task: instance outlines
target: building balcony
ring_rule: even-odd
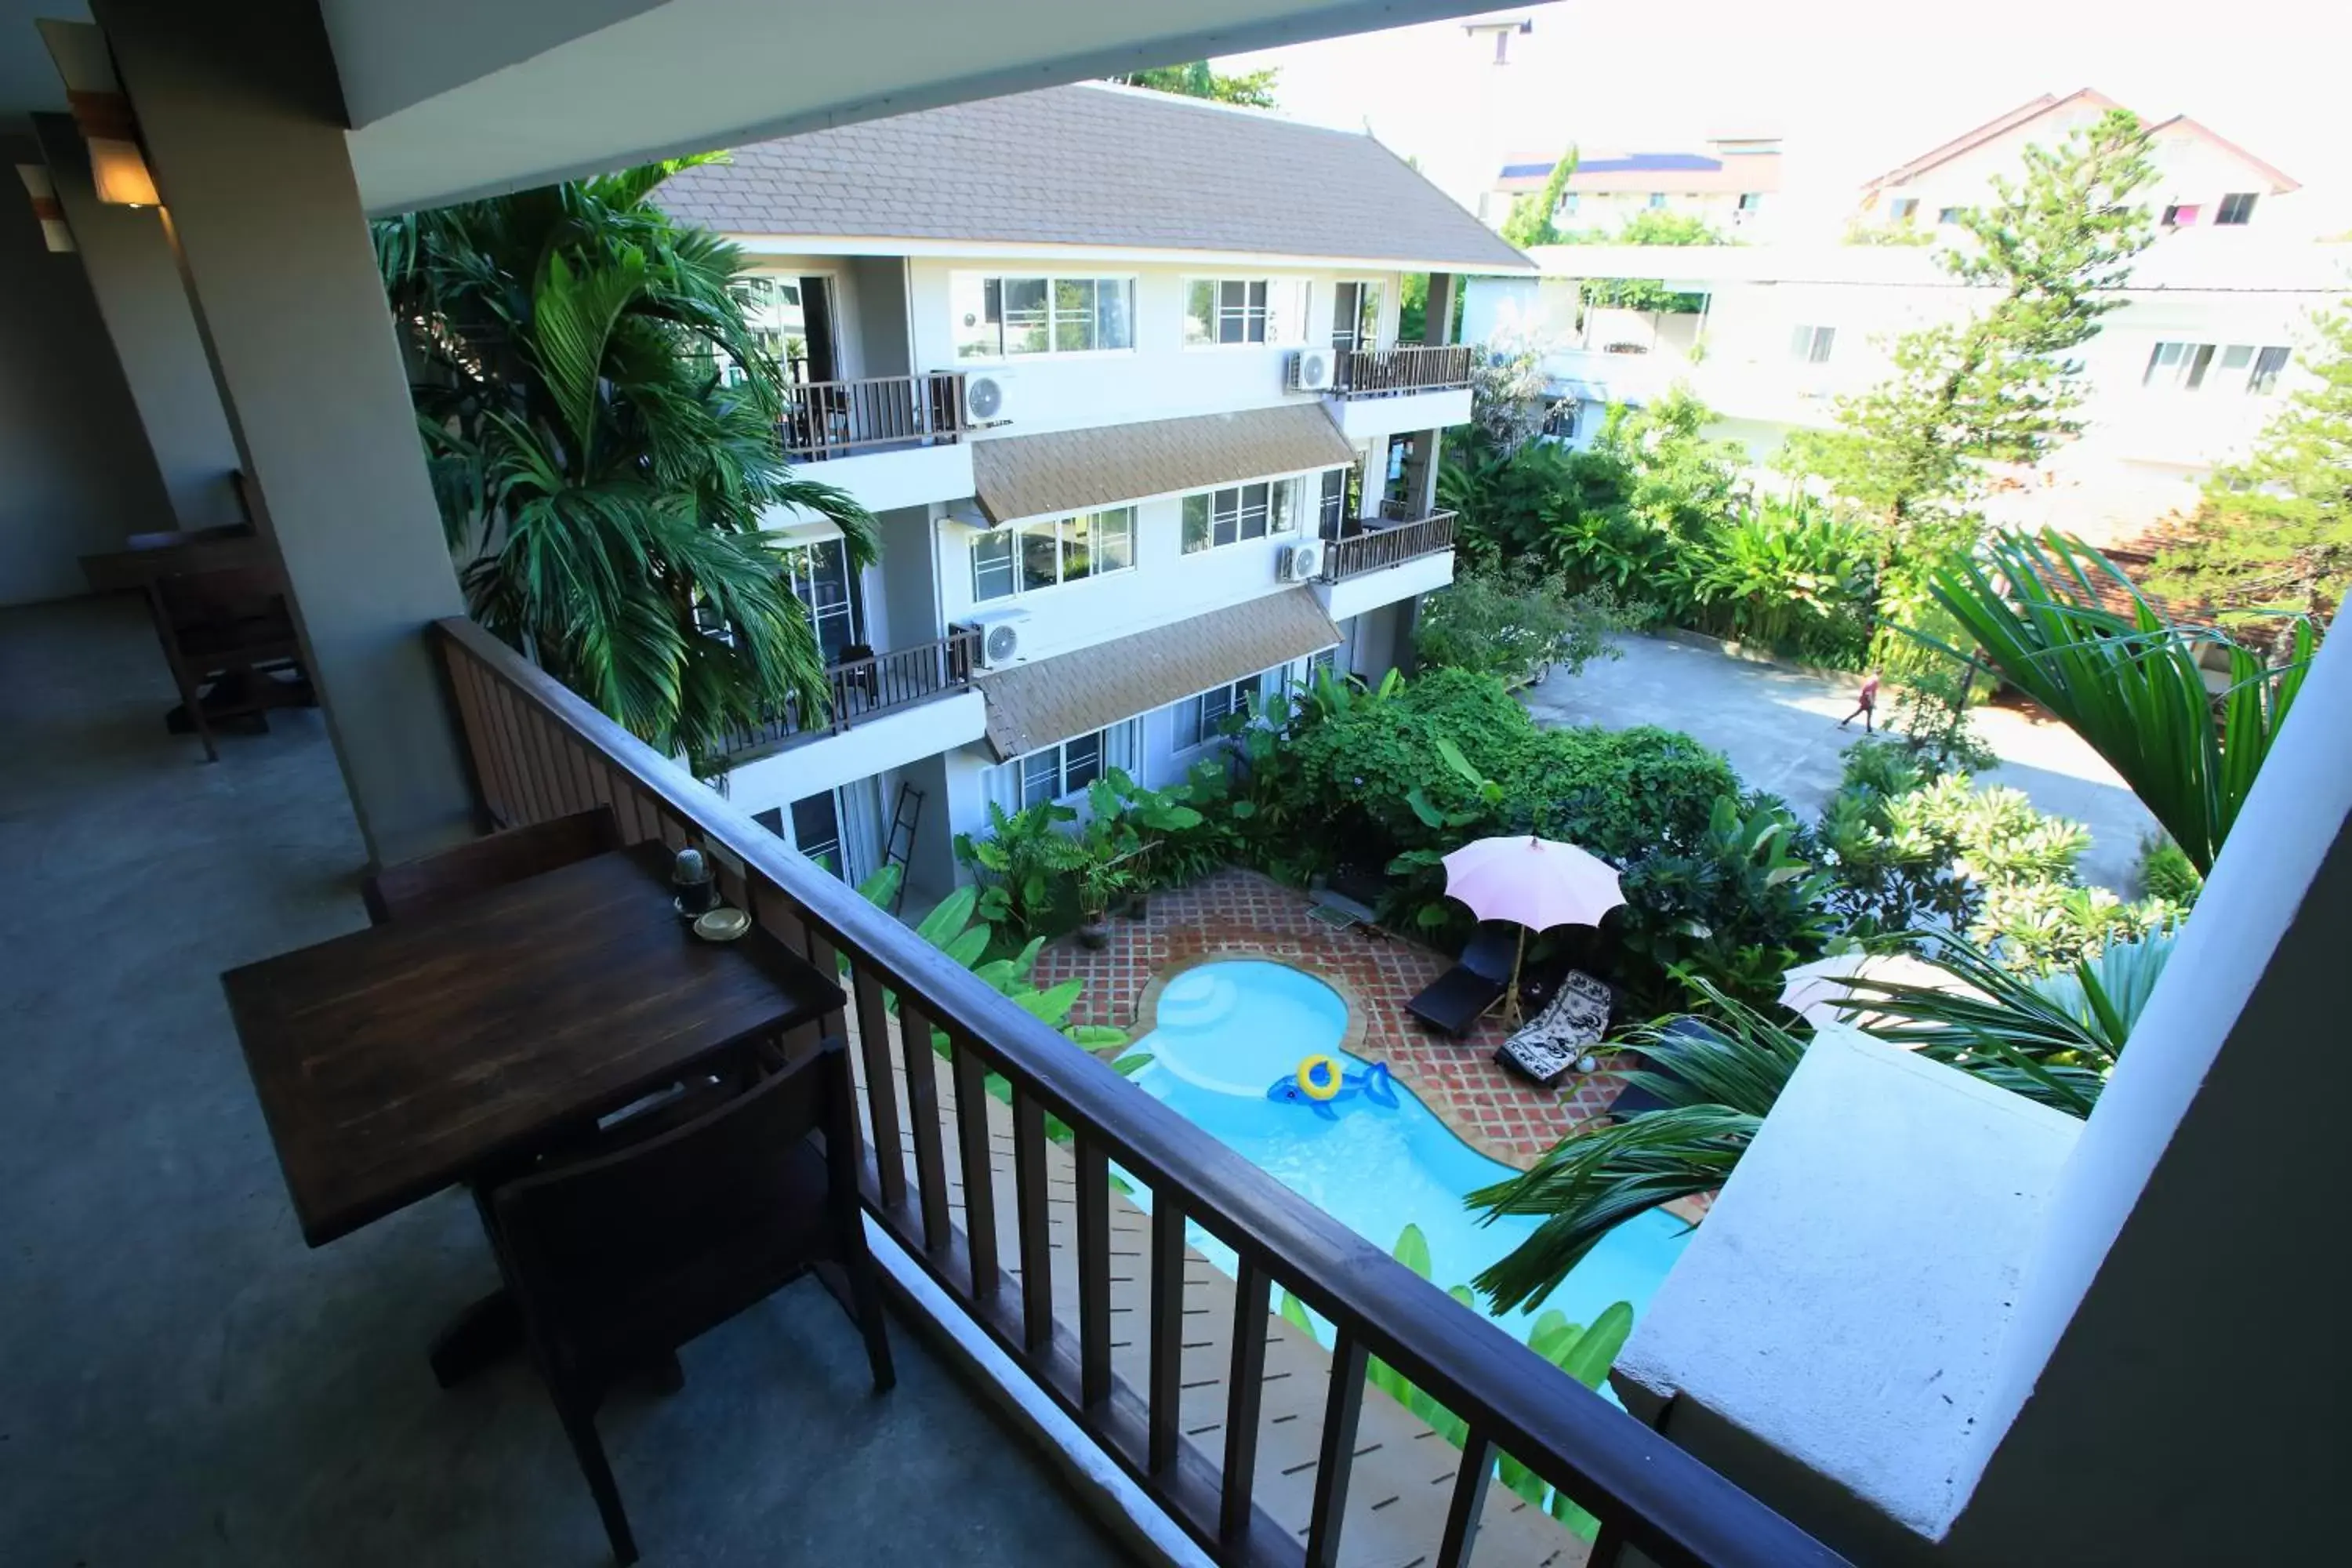
[[[1317,596],[1335,623],[1446,585],[1452,582],[1456,514],[1447,510],[1414,519],[1401,502],[1382,502],[1380,517],[1357,525],[1361,531],[1326,543],[1323,573],[1314,586]]]
[[[980,739],[985,729],[984,702],[971,682],[979,654],[979,633],[960,627],[946,637],[877,655],[865,655],[835,663],[825,672],[830,696],[827,712],[804,715],[790,706],[736,733],[726,749],[730,796],[745,811],[758,813]]]
[[[780,446],[789,463],[809,468],[811,477],[841,488],[874,512],[957,499],[972,493],[971,458],[965,437],[970,428],[961,372],[820,382],[793,382],[784,386],[784,408],[779,429]],[[795,519],[780,515],[770,526],[784,528]]]
[[[1349,439],[1360,441],[1407,431],[1442,428],[1466,422],[1470,416],[1470,378],[1473,351],[1468,345],[1401,345],[1390,348],[1345,350],[1336,355],[1334,385],[1330,393],[1335,418]]]

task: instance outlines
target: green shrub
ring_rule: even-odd
[[[1787,969],[1821,955],[1836,925],[1826,901],[1831,880],[1801,857],[1807,838],[1801,824],[1778,798],[1758,793],[1737,799],[1727,794],[1713,801],[1706,830],[1686,847],[1662,847],[1631,861],[1621,881],[1628,905],[1621,920],[1627,962],[1622,977],[1643,1016],[1707,1004],[1711,987],[1750,1007],[1777,1004]]]
[[[2187,909],[2193,906],[2201,891],[2202,879],[2184,850],[2160,830],[2143,840],[2137,867],[2138,879],[2143,895]]]
[[[1423,665],[1489,674],[1514,685],[1536,678],[1556,663],[1576,675],[1591,658],[1622,657],[1608,637],[1644,618],[1622,607],[1610,589],[1592,588],[1570,596],[1562,581],[1505,568],[1471,571],[1426,600],[1415,622],[1414,647]]]

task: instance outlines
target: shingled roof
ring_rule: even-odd
[[[1310,590],[1303,586],[1260,595],[1176,622],[1069,653],[977,676],[975,683],[986,700],[986,740],[998,761],[1006,761],[1339,644],[1342,636]]]
[[[1034,517],[1065,514],[1099,506],[1351,464],[1357,454],[1318,404],[1295,404],[1263,409],[1171,418],[976,441],[972,445],[976,497],[984,514],[999,524]]]
[[[1400,264],[1402,268],[1528,273],[1532,264],[1370,135],[1313,127],[1266,114],[1140,90],[1083,83],[907,114],[736,148],[728,163],[687,169],[663,184],[657,201],[677,219],[733,235],[951,240],[1255,254]]]

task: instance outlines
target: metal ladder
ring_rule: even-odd
[[[891,898],[890,913],[898,914],[905,894],[906,872],[909,862],[923,797],[922,792],[902,779],[886,841],[883,863],[885,867],[897,866],[901,870]]]

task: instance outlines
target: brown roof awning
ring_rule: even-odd
[[[1350,464],[1356,454],[1318,401],[1243,412],[1175,418],[972,442],[977,498],[984,513],[995,523],[1069,513],[1138,499],[1202,489],[1241,481]]]
[[[987,740],[997,760],[1006,761],[1336,645],[1342,637],[1308,587],[1276,592],[1157,628],[976,678],[986,704]]]

